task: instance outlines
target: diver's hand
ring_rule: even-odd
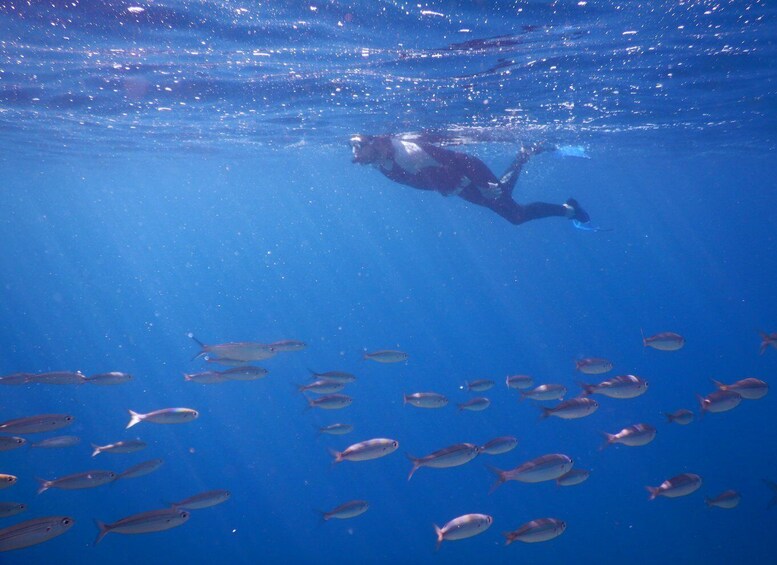
[[[485,186],[478,187],[479,190],[482,196],[486,198],[491,200],[495,200],[502,196],[502,191],[501,186],[497,183],[492,182],[488,182]]]

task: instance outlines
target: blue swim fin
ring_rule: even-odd
[[[574,157],[581,158],[590,159],[590,156],[586,151],[585,147],[581,145],[574,146],[570,145],[564,145],[556,147],[555,154],[560,157]]]
[[[610,228],[603,228],[599,226],[593,224],[589,221],[584,223],[577,220],[572,220],[572,225],[576,228],[584,231],[601,232],[614,231]]]

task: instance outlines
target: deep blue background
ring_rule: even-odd
[[[495,12],[432,4],[450,17],[408,15],[394,2],[368,8],[332,2],[319,10],[322,19],[297,38],[292,22],[311,17],[308,5],[262,14],[267,25],[230,26],[229,9],[204,25],[194,25],[201,7],[174,3],[184,15],[117,27],[115,13],[94,17],[90,4],[60,28],[48,24],[65,6],[20,15],[3,8],[1,22],[14,41],[4,44],[0,236],[0,372],[63,370],[132,372],[135,381],[118,387],[2,387],[0,420],[45,412],[72,412],[81,446],[60,451],[19,450],[0,454],[0,472],[17,474],[20,482],[0,497],[29,503],[28,513],[0,521],[0,527],[38,516],[66,513],[77,520],[73,530],[51,542],[2,556],[2,563],[275,562],[365,563],[452,562],[764,562],[775,560],[777,510],[765,510],[772,493],[760,479],[777,480],[775,393],[684,427],[665,424],[660,412],[697,406],[694,394],[711,392],[710,377],[727,382],[750,376],[771,380],[777,364],[777,350],[758,357],[758,330],[777,331],[774,113],[773,10],[755,2],[749,12],[728,5],[705,17],[706,3],[690,4],[684,16],[646,15],[634,4],[621,14],[596,4],[529,4]],[[440,130],[501,173],[522,140],[584,143],[591,160],[539,155],[527,165],[514,195],[520,201],[578,199],[608,232],[586,233],[557,218],[515,227],[484,209],[394,185],[373,170],[350,164],[349,132]],[[601,409],[587,420],[539,420],[539,410],[502,385],[506,374],[523,373],[576,390],[575,358],[600,355],[614,360],[614,374],[635,373],[651,382],[647,395],[628,401],[601,398]],[[182,373],[204,369],[187,331],[208,342],[302,339],[309,347],[262,363],[271,372],[263,381],[206,386],[183,382]],[[196,512],[182,528],[145,536],[110,535],[94,549],[95,518],[108,522],[213,488],[231,489],[232,501]],[[592,478],[577,487],[508,483],[488,496],[493,478],[483,464],[506,468],[551,451],[568,453]],[[408,484],[406,452],[418,456],[461,441],[480,443],[508,433],[521,439],[516,451],[451,469],[421,469]],[[87,491],[50,491],[36,497],[36,476],[48,479],[93,468],[122,469],[157,456],[166,462],[155,474]],[[355,403],[341,412],[308,411],[294,386],[308,379],[308,369],[353,371],[359,380],[345,389]],[[147,49],[133,58],[152,87],[142,101],[114,92],[110,46]],[[470,540],[445,543],[435,555],[433,526],[472,511],[494,515],[492,529]],[[550,543],[504,547],[500,533],[546,515],[566,520],[567,533]],[[396,438],[402,446],[386,459],[332,466],[327,450],[374,437]],[[542,21],[548,26],[512,48],[491,43],[435,63],[435,50],[462,40],[491,38]],[[187,426],[140,425],[125,433],[128,408],[143,412],[170,406],[196,407],[202,416]],[[657,425],[657,440],[643,448],[611,447],[600,453],[601,435],[641,421]],[[701,474],[704,486],[688,498],[648,502],[646,489],[684,471]],[[459,388],[474,377],[499,381],[484,413],[457,412],[454,405],[472,396]],[[682,332],[688,344],[677,353],[643,349],[639,330]],[[369,499],[372,508],[357,519],[321,524],[317,513],[354,498]],[[425,411],[402,405],[402,393],[428,390],[447,394],[453,403],[443,410]],[[89,457],[90,446],[135,436],[150,444],[143,453]],[[277,68],[225,66],[223,60],[275,44]],[[411,354],[407,364],[380,365],[361,360],[364,349],[399,348]],[[743,493],[736,510],[707,509],[702,499],[732,488]],[[506,58],[522,62],[514,73],[451,79],[491,67]],[[317,437],[314,427],[338,421],[355,424],[349,436]],[[634,36],[620,34],[639,20],[643,59],[626,54]],[[165,95],[165,71],[181,67],[183,89]],[[363,97],[339,106],[331,95],[337,86]],[[211,54],[190,55],[203,36],[216,46]],[[359,47],[374,46],[378,63],[362,63]],[[681,85],[655,90],[670,70]],[[683,21],[700,34],[674,37]],[[186,111],[158,111],[178,101],[187,101]],[[354,29],[336,25],[353,11]]]

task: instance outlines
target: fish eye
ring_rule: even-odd
[[[65,417],[65,421],[72,421],[73,419],[73,417],[68,415],[68,416]]]
[[[16,441],[17,444],[22,444],[26,441],[22,438],[17,438]]]
[[[61,522],[62,525],[67,526],[71,524],[72,523],[71,519],[67,518],[64,518]]]
[[[398,443],[397,441],[393,441],[392,444],[393,447],[398,447]]]
[[[185,511],[183,511],[178,515],[182,518],[187,518],[189,515],[189,513]]]

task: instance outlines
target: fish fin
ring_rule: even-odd
[[[444,534],[442,529],[435,524],[434,525],[435,533],[437,537],[435,551],[439,550],[440,546],[444,539]]]
[[[334,465],[343,461],[344,460],[342,457],[342,453],[330,448],[329,451],[330,454],[333,458],[332,465]]]
[[[201,351],[191,358],[192,361],[197,359],[207,354],[207,345],[202,342],[194,336],[193,332],[188,332],[187,336],[195,341],[200,347]]]
[[[132,410],[128,410],[129,414],[130,414],[131,418],[125,429],[128,429],[141,422],[143,418],[142,417],[143,415],[135,412]]]
[[[704,404],[704,397],[698,394],[695,395],[700,406],[700,417],[701,419],[704,415],[706,411]]]
[[[503,532],[502,535],[506,538],[505,545],[506,546],[510,545],[514,541],[511,535],[511,532]]]
[[[581,381],[578,381],[578,385],[583,389],[581,396],[587,396],[593,394],[596,385],[585,383]]]
[[[655,487],[645,486],[646,490],[650,493],[649,500],[653,500],[658,496],[660,491],[660,487]]]
[[[764,332],[760,331],[759,330],[759,334],[762,340],[760,346],[759,351],[759,355],[763,355],[768,347],[771,340],[770,336]]]
[[[723,383],[714,379],[710,379],[713,384],[720,390],[724,390],[724,386],[725,387],[727,386]]]
[[[108,532],[109,534],[110,529],[105,523],[97,519],[94,520],[96,526],[97,526],[99,531],[93,545],[96,546],[102,539]]]
[[[601,432],[601,434],[604,438],[605,440],[603,444],[599,447],[599,451],[601,451],[608,447],[612,443],[612,439],[615,437],[614,434],[610,434],[606,432]]]
[[[39,487],[36,494],[40,494],[44,492],[49,489],[52,483],[52,481],[44,480],[46,479],[37,478],[36,479],[39,483]]]
[[[327,512],[319,509],[313,509],[313,513],[314,511],[319,517],[318,527],[319,526],[320,526],[329,520]]]
[[[94,457],[100,454],[102,451],[101,447],[93,443],[91,444],[94,449],[94,450],[91,456]]]
[[[407,480],[410,481],[415,472],[421,467],[419,464],[419,459],[414,457],[411,455],[406,453],[406,457],[411,461],[413,465],[408,475]]]
[[[551,414],[554,408],[540,407],[541,412],[540,417],[540,419],[547,419]]]
[[[491,487],[489,490],[489,494],[493,493],[493,492],[507,480],[506,476],[506,472],[500,469],[486,464],[486,468],[495,475],[497,476],[497,480]]]
[[[643,328],[640,328],[641,338],[642,336],[643,347],[647,347],[647,342],[646,338],[644,334]]]

